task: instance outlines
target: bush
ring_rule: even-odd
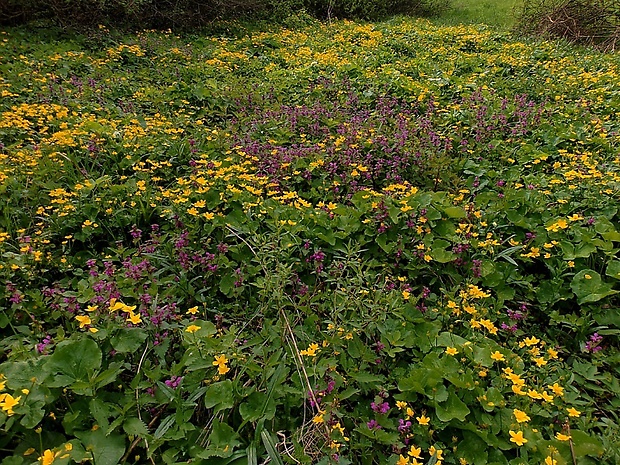
[[[63,26],[90,26],[106,23],[133,28],[162,28],[187,29],[204,26],[218,19],[256,18],[261,19],[281,19],[305,10],[320,18],[361,18],[371,20],[399,13],[421,15],[430,15],[446,9],[449,5],[450,0],[286,0],[229,0],[79,0],[8,0],[0,5],[0,24],[18,24],[39,18],[51,18]]]
[[[440,11],[445,10],[449,5],[449,0],[377,0],[373,1],[355,0],[306,0],[307,8],[319,17],[327,18],[336,17],[353,17],[367,19],[375,19],[387,16],[393,14],[404,14],[427,15],[436,14]]]
[[[532,0],[525,2],[519,18],[517,28],[523,33],[546,37],[562,38],[572,42],[600,48],[609,51],[614,51],[620,35],[620,2],[616,0]]]

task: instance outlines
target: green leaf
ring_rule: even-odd
[[[122,328],[109,340],[115,350],[120,353],[132,353],[137,351],[142,345],[148,336],[147,332],[140,328]]]
[[[229,295],[232,291],[234,289],[234,285],[238,278],[237,277],[232,275],[233,274],[225,274],[221,279],[219,288],[222,293],[226,295]]]
[[[474,433],[467,431],[463,431],[463,440],[458,445],[456,449],[456,456],[459,458],[464,458],[469,464],[478,465],[486,465],[488,457],[487,446],[486,442]]]
[[[382,234],[376,237],[376,242],[381,248],[384,252],[389,254],[393,250],[395,245],[393,240],[389,239],[387,234]]]
[[[54,352],[47,361],[47,367],[51,372],[63,375],[74,382],[88,382],[93,376],[97,369],[101,368],[102,354],[96,342],[86,336],[78,341],[69,340],[59,343]]]
[[[446,347],[463,346],[467,341],[465,338],[449,332],[442,332],[437,338],[436,342],[437,346]]]
[[[91,450],[93,457],[93,462],[98,465],[117,465],[125,452],[125,439],[122,435],[114,434],[106,435],[103,428],[99,428],[94,431],[78,432],[74,433],[82,442],[86,450]]]
[[[2,328],[2,329],[9,325],[10,321],[4,310],[0,311],[0,328]]]
[[[601,442],[597,439],[590,436],[585,432],[578,430],[571,430],[571,436],[573,443],[575,454],[580,457],[587,455],[596,456],[601,456],[605,451]]]
[[[146,425],[143,421],[136,417],[132,417],[125,420],[123,425],[123,429],[125,433],[131,436],[135,436],[144,437],[148,435],[148,429]]]
[[[166,433],[173,425],[175,422],[175,416],[176,415],[172,414],[164,418],[154,433],[155,440],[163,437]]]
[[[255,391],[247,397],[245,401],[239,407],[239,412],[245,421],[255,421],[261,418],[272,419],[275,415],[276,407],[272,398],[261,392]]]
[[[214,413],[227,408],[231,408],[234,404],[233,395],[233,385],[231,380],[227,379],[227,380],[215,383],[210,385],[205,393],[205,406],[208,408],[214,408]]]
[[[571,288],[578,299],[578,303],[580,304],[592,302],[596,302],[610,295],[618,293],[618,291],[612,290],[612,286],[606,283],[602,282],[601,276],[595,271],[590,269],[586,269],[581,271],[574,276],[571,284]]]
[[[262,440],[268,455],[273,462],[277,465],[284,465],[282,459],[280,455],[277,451],[275,442],[270,433],[266,430],[261,431],[261,438]]]
[[[613,260],[608,263],[606,271],[606,275],[616,279],[620,279],[620,260]]]
[[[385,381],[385,377],[380,375],[375,375],[370,373],[364,372],[352,372],[348,375],[359,383],[363,384],[376,383],[382,383]]]
[[[453,253],[444,249],[437,249],[433,248],[430,254],[433,260],[439,263],[447,263],[453,261],[457,256]]]
[[[26,428],[33,429],[40,423],[43,418],[45,414],[45,402],[41,400],[31,403],[27,405],[27,410],[23,415],[20,424]]]
[[[458,397],[454,392],[450,392],[449,396],[447,401],[438,405],[437,406],[435,411],[440,421],[448,422],[455,418],[461,421],[465,421],[466,416],[470,413],[470,411],[466,404],[458,398]]]
[[[239,436],[232,427],[227,424],[215,419],[212,426],[212,430],[208,438],[209,446],[197,456],[200,458],[221,457],[226,458],[232,455],[235,447],[242,443],[238,440]]]
[[[443,210],[446,215],[450,218],[465,218],[467,217],[467,213],[463,208],[456,206],[450,206],[452,207],[447,207]]]

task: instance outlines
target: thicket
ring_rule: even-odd
[[[608,51],[615,51],[620,37],[620,0],[529,0],[524,3],[519,19],[517,28],[523,33],[546,37],[562,38],[571,42],[599,48]]]
[[[420,15],[429,15],[434,14],[448,7],[450,0],[254,0],[0,0],[0,24],[21,24],[42,18],[51,19],[63,26],[89,26],[103,23],[129,27],[145,27],[185,29],[205,26],[215,20],[241,18],[278,19],[304,10],[318,18],[349,18],[376,19],[397,13]]]

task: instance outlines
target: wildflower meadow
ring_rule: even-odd
[[[487,25],[440,25],[424,20],[398,17],[381,22],[319,21],[300,16],[281,23],[250,27],[232,21],[218,23],[207,33],[148,31],[121,34],[102,26],[84,36],[50,28],[12,27],[0,31],[0,464],[317,464],[460,465],[511,464],[578,465],[620,463],[620,120],[620,57],[553,41],[525,40]]]

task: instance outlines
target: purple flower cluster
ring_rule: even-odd
[[[388,402],[377,403],[373,402],[371,404],[371,408],[374,412],[382,414],[386,414],[390,410],[390,406]]]
[[[184,377],[174,376],[174,374],[171,378],[165,381],[165,385],[171,388],[172,389],[177,389],[180,384],[183,378]]]
[[[600,345],[603,340],[603,337],[601,336],[596,332],[595,333],[591,335],[589,339],[586,343],[585,350],[587,352],[594,353],[598,352],[603,349],[601,345]]]
[[[52,338],[50,335],[46,335],[46,336],[42,341],[41,343],[36,344],[36,349],[38,353],[43,354],[46,352],[46,348],[52,343]]]

